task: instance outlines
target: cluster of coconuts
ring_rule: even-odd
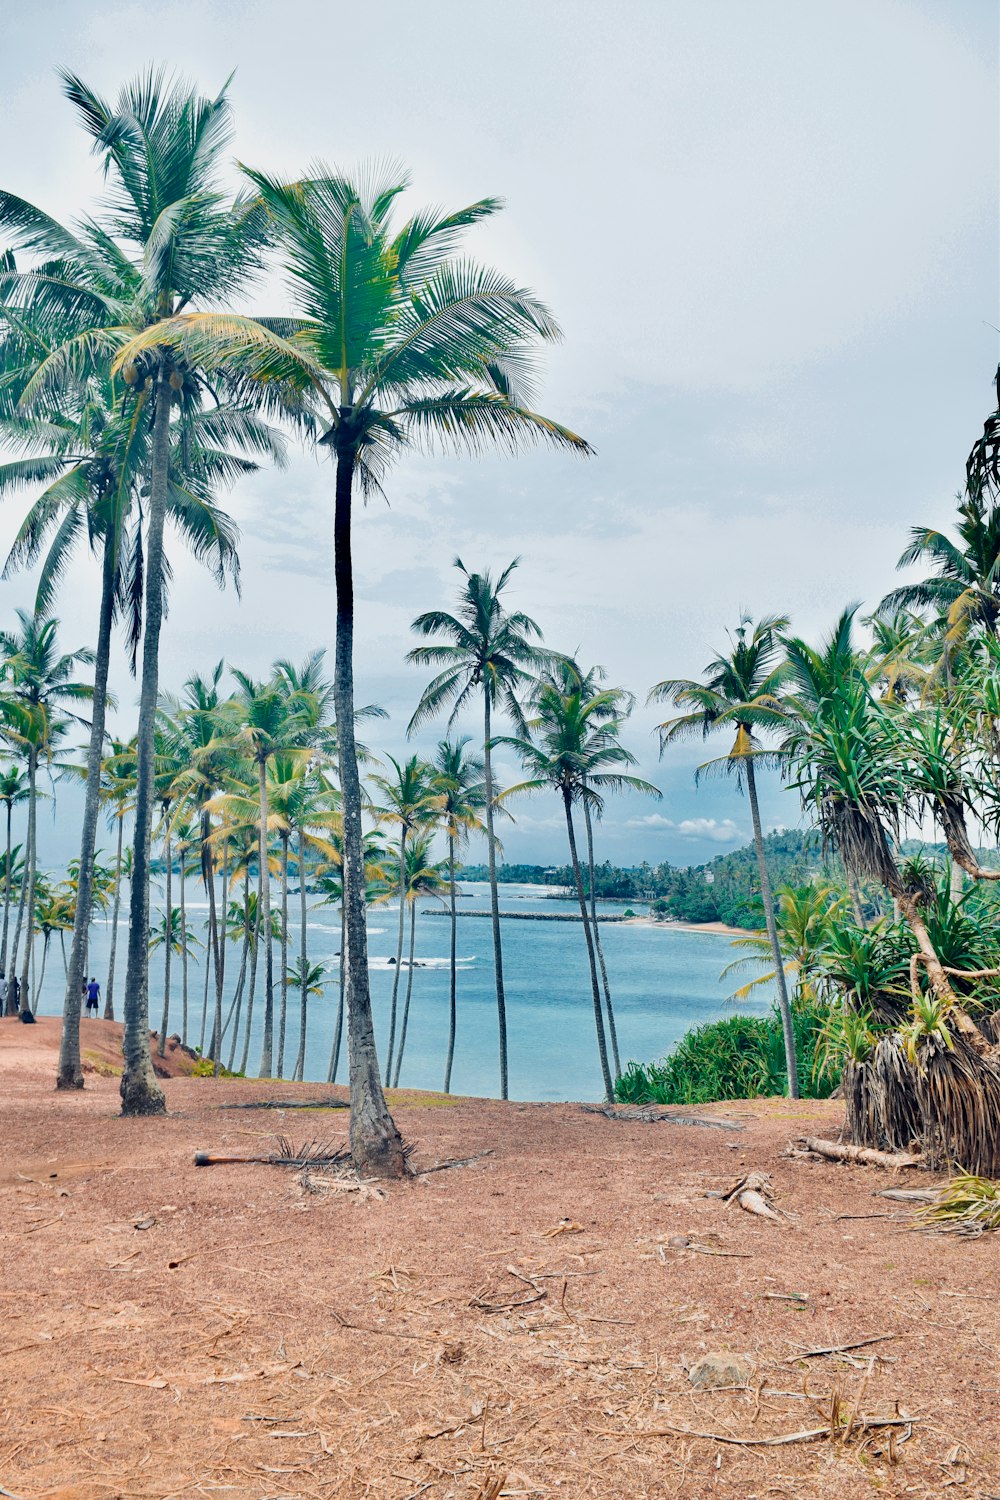
[[[148,391],[152,389],[156,371],[160,361],[157,356],[144,357],[140,355],[136,360],[126,363],[122,368],[122,375],[127,385],[134,389],[143,388]],[[170,387],[176,392],[180,392],[184,384],[184,373],[174,365],[170,370],[168,378]]]

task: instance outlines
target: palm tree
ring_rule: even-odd
[[[461,711],[476,696],[482,695],[484,732],[484,773],[491,912],[498,1018],[501,1099],[508,1099],[508,1064],[506,1011],[496,867],[496,846],[494,828],[494,785],[492,759],[493,717],[498,710],[505,712],[522,735],[525,727],[518,694],[531,681],[530,670],[539,667],[545,656],[531,641],[542,637],[538,624],[521,611],[507,612],[500,598],[519,562],[515,558],[495,580],[488,571],[470,574],[459,558],[454,562],[463,579],[455,615],[442,611],[429,611],[412,622],[412,629],[420,635],[445,637],[439,644],[416,647],[406,656],[408,661],[441,669],[425,689],[408,727],[408,733],[450,705],[449,730]]]
[[[515,747],[529,773],[529,779],[504,791],[503,798],[548,787],[554,789],[562,799],[572,866],[588,955],[599,1058],[607,1101],[613,1099],[613,1083],[609,1065],[595,947],[578,851],[573,813],[574,805],[589,800],[598,812],[603,806],[601,793],[629,788],[659,797],[658,789],[623,769],[636,763],[633,756],[617,741],[613,724],[608,722],[609,713],[618,699],[615,691],[584,696],[582,679],[563,659],[537,685],[532,698],[533,714],[528,726],[531,737],[510,737],[501,741]]]
[[[415,962],[415,928],[418,898],[432,896],[443,899],[442,893],[447,887],[441,865],[431,861],[432,834],[428,833],[415,839],[407,849],[399,895],[401,907],[410,907],[410,928],[407,984],[400,1031],[399,1043],[391,1086],[398,1088],[407,1032]]]
[[[0,632],[0,683],[6,683],[9,690],[0,697],[0,717],[5,722],[7,737],[24,752],[27,760],[28,820],[23,908],[27,933],[20,984],[24,1008],[29,1004],[28,971],[31,953],[37,867],[36,817],[37,811],[37,772],[41,760],[50,759],[67,722],[60,712],[64,705],[92,701],[93,687],[74,679],[71,675],[78,664],[91,664],[95,656],[87,649],[61,655],[57,643],[58,621],[16,610],[20,630]],[[15,934],[13,965],[18,944]],[[79,1009],[79,987],[75,999]]]
[[[584,701],[599,694],[607,699],[607,707],[592,720],[600,749],[601,737],[605,732],[617,735],[622,721],[630,715],[634,707],[634,696],[623,688],[605,689],[600,686],[606,675],[602,667],[594,667],[585,673],[572,658],[558,658],[549,671],[563,684],[564,690],[571,691],[575,682]],[[603,990],[614,1069],[615,1080],[621,1075],[621,1065],[613,1003],[597,912],[596,879],[592,800],[583,796],[582,801],[587,847],[588,881],[591,923]]]
[[[256,768],[259,805],[259,869],[261,912],[264,933],[265,985],[264,1030],[260,1068],[261,1077],[271,1077],[273,1064],[274,991],[272,945],[269,939],[271,913],[268,848],[269,841],[268,764],[276,754],[291,752],[301,741],[305,725],[305,716],[296,697],[288,693],[283,682],[274,678],[267,682],[255,680],[236,669],[232,670],[238,688],[233,700],[239,719],[236,742],[242,742],[248,749]]]
[[[831,931],[844,926],[849,896],[823,880],[800,887],[785,885],[776,888],[776,922],[786,978],[794,982],[796,1002],[815,1002],[822,978],[822,959]],[[753,969],[757,971],[753,977],[733,992],[732,1000],[747,1000],[757,988],[774,984],[775,974],[770,941],[766,932],[733,939],[731,946],[742,954],[725,967],[720,977]]]
[[[6,975],[9,919],[13,865],[12,834],[12,818],[14,807],[28,800],[29,790],[25,773],[17,765],[11,765],[0,771],[0,802],[5,807],[6,821],[6,848],[3,887],[4,911],[2,930],[0,938],[0,975]]]
[[[116,826],[116,848],[114,889],[107,980],[105,994],[104,1019],[114,1020],[114,987],[122,878],[131,875],[131,850],[123,850],[125,819],[132,810],[135,787],[135,740],[125,742],[112,738],[109,745],[110,753],[103,759],[101,771],[101,798]]]
[[[166,1106],[153,1074],[148,1043],[149,844],[153,801],[154,722],[157,704],[159,640],[163,615],[163,533],[170,486],[171,408],[195,409],[202,400],[203,384],[196,368],[158,338],[142,336],[189,305],[230,299],[256,268],[264,218],[224,199],[216,183],[232,130],[225,88],[215,99],[203,98],[187,86],[153,70],[124,88],[113,107],[72,74],[63,73],[65,89],[115,185],[103,224],[89,225],[85,237],[73,235],[35,208],[10,194],[0,195],[0,225],[46,261],[40,286],[11,272],[0,289],[0,300],[37,308],[79,309],[80,328],[49,351],[22,392],[21,405],[37,405],[105,363],[117,351],[123,356],[112,370],[135,393],[134,420],[151,421],[146,544],[142,682],[140,699],[134,859],[125,1006],[124,1068],[121,1085],[123,1114],[161,1114]],[[109,263],[121,273],[131,261],[139,279],[128,301],[108,290],[106,272]]]
[[[774,903],[766,859],[757,793],[755,763],[774,764],[780,753],[761,749],[760,734],[787,726],[787,715],[778,695],[789,671],[781,659],[780,634],[789,627],[786,618],[769,615],[755,625],[749,616],[742,617],[728,654],[720,654],[709,663],[702,680],[664,680],[651,688],[647,701],[671,703],[686,712],[659,725],[661,755],[667,746],[689,737],[707,738],[715,729],[734,729],[734,741],[727,756],[708,764],[736,777],[739,784],[747,789],[766,925],[773,958],[784,1037],[789,1097],[799,1098],[796,1049],[791,1010],[775,918]]]
[[[485,825],[480,815],[486,803],[483,760],[466,752],[472,737],[463,736],[454,742],[446,739],[439,742],[434,762],[433,788],[441,800],[439,817],[447,836],[450,910],[450,937],[449,1038],[445,1069],[444,1092],[450,1093],[457,1027],[457,947],[456,852],[473,831],[485,831]]]
[[[75,902],[72,893],[64,886],[57,886],[51,889],[43,885],[39,876],[34,923],[35,930],[43,937],[43,953],[41,967],[37,980],[33,999],[26,1000],[27,1009],[36,1010],[43,991],[46,962],[52,935],[57,931],[61,934],[72,928]]]
[[[391,998],[389,1034],[385,1065],[385,1077],[388,1084],[392,1076],[395,1045],[399,980],[403,949],[406,902],[407,840],[434,819],[441,805],[441,798],[434,786],[432,767],[414,755],[404,765],[389,756],[395,777],[372,776],[372,781],[383,799],[384,806],[378,810],[381,819],[400,826],[398,866],[399,918],[395,966]]]
[[[396,231],[392,223],[394,203],[407,184],[401,173],[353,181],[320,167],[308,179],[287,185],[258,173],[249,173],[282,245],[300,318],[273,324],[223,315],[208,322],[183,314],[135,343],[119,357],[134,359],[143,348],[171,341],[188,363],[227,367],[252,380],[297,380],[328,425],[321,439],[335,461],[334,566],[337,595],[335,697],[344,827],[352,1150],[358,1168],[370,1174],[401,1177],[405,1169],[402,1142],[386,1106],[378,1071],[368,978],[362,843],[362,795],[354,735],[354,591],[351,535],[355,481],[366,491],[378,490],[391,459],[415,444],[434,443],[473,451],[496,446],[512,451],[525,442],[541,440],[582,453],[590,451],[584,440],[529,407],[529,358],[538,342],[558,337],[558,327],[542,303],[507,279],[453,254],[464,231],[499,208],[490,198],[450,214],[419,212]]]
[[[958,505],[957,542],[935,528],[912,527],[910,542],[896,565],[901,569],[925,562],[934,570],[926,579],[891,590],[876,608],[876,617],[893,617],[899,610],[930,609],[947,621],[946,645],[952,646],[962,641],[969,631],[977,628],[995,636],[1000,628],[1000,506],[990,502],[982,490],[967,492]]]

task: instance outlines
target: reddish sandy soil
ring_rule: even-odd
[[[716,1106],[739,1130],[613,1121],[571,1105],[545,1107],[398,1094],[393,1106],[419,1166],[489,1151],[475,1163],[391,1186],[385,1195],[331,1188],[305,1191],[297,1171],[263,1165],[193,1167],[194,1152],[267,1153],[278,1136],[343,1143],[346,1112],[222,1110],[223,1103],[325,1095],[320,1087],[168,1078],[168,1119],[121,1120],[115,1078],[91,1074],[82,1094],[55,1095],[52,1051],[0,1027],[0,1237],[5,1274],[0,1292],[0,1492],[37,1500],[191,1496],[491,1500],[498,1496],[782,1500],[864,1496],[987,1497],[1000,1492],[997,1243],[915,1234],[874,1191],[890,1180],[884,1172],[781,1156],[789,1137],[838,1130],[836,1104]],[[797,1217],[769,1224],[705,1194],[753,1168],[771,1173],[779,1205]],[[714,1349],[752,1355],[749,1389],[693,1391],[685,1367]],[[827,1427],[833,1401],[842,1433],[851,1416],[900,1417],[900,1426],[772,1446],[758,1441]],[[845,1355],[803,1353],[888,1336]],[[684,1236],[715,1255],[670,1245]]]

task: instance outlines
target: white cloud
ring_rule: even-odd
[[[628,820],[628,826],[632,828],[669,832],[680,838],[695,840],[705,840],[723,844],[745,842],[746,835],[733,820],[702,817],[684,819],[679,822],[664,817],[660,814],[655,813]]]

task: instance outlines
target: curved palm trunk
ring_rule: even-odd
[[[339,996],[338,1011],[327,1081],[332,1084],[336,1081],[336,1075],[339,1065],[345,1010],[346,978],[347,957],[346,952],[346,910],[342,898],[341,907],[341,941],[339,975]]]
[[[117,559],[112,527],[104,535],[101,602],[100,606],[91,727],[86,770],[86,785],[75,915],[63,1010],[63,1017],[56,1088],[84,1088],[80,1052],[80,1020],[82,987],[86,977],[87,948],[92,911],[93,872],[100,801],[101,760],[104,740]]]
[[[587,947],[590,971],[599,1057],[604,1083],[606,1101],[611,1102],[613,1098],[613,1085],[609,1067],[595,950],[577,848],[570,792],[565,788],[562,794],[573,870]]]
[[[6,803],[6,858],[4,882],[4,911],[2,933],[0,940],[0,975],[7,975],[7,957],[12,869],[12,825],[13,801]]]
[[[35,999],[36,1004],[32,1009],[37,1009],[37,1003],[41,996],[44,985],[44,978],[51,933],[46,931],[43,940],[43,953],[40,973],[38,977]]]
[[[221,905],[222,921],[217,923],[217,947],[218,961],[215,973],[215,1000],[212,1055],[214,1062],[214,1076],[218,1077],[220,1073],[223,1037],[222,1016],[227,940],[227,926],[226,917],[228,910],[229,889],[228,882],[228,838],[224,838],[222,845],[221,876]]]
[[[258,904],[251,944],[251,959],[250,982],[248,992],[244,1044],[239,1071],[245,1076],[247,1071],[256,988],[260,942],[260,908]]]
[[[163,534],[169,476],[170,412],[171,390],[164,368],[157,369],[148,522],[142,676],[137,743],[137,771],[133,865],[124,1006],[124,1068],[121,1081],[122,1113],[129,1116],[165,1113],[165,1098],[155,1079],[149,1045],[149,883],[150,843],[154,786],[154,729],[158,690],[158,662],[163,603]]]
[[[182,1043],[186,1046],[189,1020],[189,990],[188,985],[189,973],[186,915],[186,893],[185,889],[186,873],[185,849],[182,848],[180,859],[180,918],[181,940],[182,992],[182,1013],[181,1036]]]
[[[251,937],[249,910],[250,904],[249,899],[250,893],[249,876],[244,883],[244,931],[241,952],[241,960],[231,1015],[233,1022],[232,1041],[227,1069],[233,1072],[235,1055],[238,1044],[240,1022],[242,1010],[242,998],[246,982],[248,959]],[[228,1026],[224,1027],[224,1037]]]
[[[444,1093],[450,1093],[457,1027],[457,922],[455,868],[455,836],[453,830],[449,830],[448,846],[449,850],[450,916],[450,979],[449,1038],[444,1081]]]
[[[299,958],[300,974],[300,1030],[297,1056],[292,1080],[304,1081],[304,1073],[306,1041],[308,987],[307,962],[307,903],[305,873],[305,835],[301,826],[298,831],[298,864],[300,907],[300,954]]]
[[[611,1045],[615,1080],[621,1076],[621,1068],[616,1026],[609,982],[598,920],[595,889],[596,883],[592,817],[589,803],[584,799],[584,809],[590,889],[590,914],[596,952],[599,964],[608,1025],[608,1034]]]
[[[265,987],[264,1031],[259,1076],[272,1077],[273,1058],[274,995],[273,990],[273,957],[271,923],[267,825],[268,815],[268,804],[266,780],[266,760],[258,758],[259,815],[260,819],[259,844],[259,903],[265,963],[264,973]]]
[[[399,868],[399,914],[396,955],[390,1009],[390,1023],[385,1072],[387,1084],[392,1077],[397,1017],[397,1005],[400,971],[404,944],[405,928],[405,910],[406,904],[404,896],[406,884],[406,846],[407,830],[404,824],[400,841]]]
[[[108,970],[104,1011],[103,1016],[105,1020],[114,1020],[113,998],[118,930],[120,912],[122,868],[122,859],[124,816],[118,818],[115,876],[115,884]]]
[[[408,976],[397,1057],[393,1082],[393,1087],[398,1087],[403,1055],[407,1033],[413,980],[415,937],[416,897],[410,903],[410,930]]]
[[[29,984],[29,972],[33,946],[33,932],[36,891],[37,847],[37,750],[31,745],[28,751],[29,790],[26,877],[26,894],[20,915],[25,924],[23,957],[20,981],[20,1010],[31,1010],[31,996]],[[15,938],[15,952],[20,934],[20,921]]]
[[[164,854],[166,869],[165,900],[166,904],[166,916],[164,968],[164,994],[162,1018],[157,1047],[158,1056],[164,1056],[167,1030],[169,1018],[171,968],[173,940],[172,902],[172,857],[170,827],[168,820],[166,827],[164,843]],[[169,817],[169,804],[164,804],[164,819]]]
[[[484,765],[489,879],[498,1021],[500,1078],[500,1097],[505,1101],[508,1097],[508,1057],[506,1013],[496,863],[493,805],[493,782],[491,752],[491,710],[489,690],[484,692]]]
[[[277,1051],[277,1078],[283,1078],[287,1015],[288,979],[288,859],[289,837],[287,831],[282,831],[281,837],[282,851],[281,880],[281,988]]]
[[[346,994],[351,1107],[350,1140],[355,1167],[364,1175],[391,1178],[403,1177],[406,1169],[401,1138],[386,1104],[379,1074],[371,1005],[365,910],[366,889],[362,827],[362,800],[355,739],[353,667],[354,595],[351,532],[352,483],[355,452],[350,435],[337,451],[334,535],[336,598],[336,641],[334,695],[343,814],[343,882],[347,945]]]
[[[793,1099],[800,1098],[798,1078],[796,1048],[791,1009],[787,988],[783,957],[778,936],[770,881],[766,863],[754,771],[752,760],[748,758],[746,762],[748,799],[750,804],[755,845],[767,931],[775,967],[779,1009],[782,1023],[788,1080],[788,1096]]]

